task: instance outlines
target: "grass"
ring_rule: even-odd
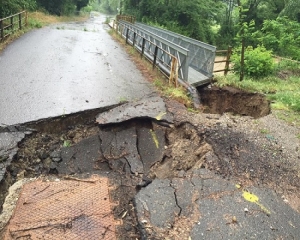
[[[284,60],[277,63],[276,71],[271,75],[266,77],[258,78],[252,78],[246,77],[243,81],[239,81],[239,76],[230,73],[227,77],[219,76],[216,79],[216,85],[221,87],[226,86],[231,86],[248,91],[261,93],[266,95],[271,102],[272,110],[277,110],[276,115],[280,118],[291,123],[295,124],[300,125],[300,64]]]
[[[0,52],[10,43],[21,36],[25,33],[35,28],[41,28],[44,26],[51,24],[63,22],[78,21],[83,21],[87,19],[88,18],[88,14],[84,14],[79,16],[75,15],[71,16],[56,16],[44,13],[45,12],[29,12],[28,15],[28,23],[26,27],[25,27],[21,30],[16,31],[13,33],[2,42],[0,42]],[[62,29],[64,28],[59,28]]]
[[[188,94],[186,89],[182,87],[175,88],[174,86],[168,84],[168,80],[165,75],[162,74],[157,68],[153,69],[152,64],[143,57],[143,58],[140,57],[140,53],[134,48],[130,45],[126,44],[124,39],[113,30],[111,28],[108,32],[114,39],[120,43],[120,44],[130,56],[144,76],[148,81],[152,83],[158,92],[159,91],[162,96],[176,100],[180,102],[186,106],[191,112],[193,107],[192,101]]]

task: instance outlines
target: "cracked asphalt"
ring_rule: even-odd
[[[108,26],[104,24],[105,16],[101,15],[80,23],[73,22],[52,25],[28,32],[8,46],[0,55],[0,107],[1,111],[0,120],[0,125],[10,125],[24,123],[46,118],[59,116],[91,109],[108,107],[122,102],[141,98],[153,91],[148,83],[130,60],[128,56],[110,36],[108,32]]]

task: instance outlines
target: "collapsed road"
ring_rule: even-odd
[[[250,117],[212,114],[197,114],[188,112],[184,106],[174,101],[166,100],[155,94],[145,98],[118,106],[94,116],[93,112],[87,114],[82,124],[74,124],[74,117],[70,116],[46,120],[49,132],[44,128],[45,122],[30,123],[30,129],[25,125],[2,129],[1,158],[7,165],[1,184],[1,202],[6,197],[0,218],[3,239],[40,239],[33,236],[41,236],[46,239],[116,239],[297,239],[299,235],[300,213],[299,177],[297,170],[291,167],[292,162],[286,160],[288,156],[283,149],[279,138],[271,140],[255,129],[257,120]],[[67,118],[72,118],[73,124],[55,131],[58,122],[65,122]],[[252,131],[247,132],[241,131],[245,126]],[[98,206],[96,213],[94,208],[90,209],[89,206]]]
[[[300,142],[298,138],[284,139],[276,133],[276,129],[268,128],[268,135],[261,131],[272,120],[272,116],[263,116],[270,111],[264,109],[260,119],[230,114],[191,113],[179,102],[163,98],[153,91],[142,77],[138,80],[141,90],[130,85],[126,96],[128,103],[121,101],[122,95],[104,105],[95,102],[90,108],[76,103],[63,113],[42,111],[40,116],[37,115],[39,108],[29,108],[35,115],[26,115],[25,111],[18,117],[18,112],[3,117],[1,121],[6,124],[0,130],[1,202],[2,207],[0,217],[1,239],[298,239],[300,235],[299,151],[296,149]],[[291,135],[299,134],[299,128],[286,127],[280,123],[278,126]],[[59,25],[50,30],[65,31]],[[95,94],[86,103],[93,102],[93,97],[102,96]],[[248,104],[247,108],[257,108]]]

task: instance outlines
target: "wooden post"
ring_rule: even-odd
[[[29,25],[28,24],[28,14],[26,10],[25,15],[25,26]]]
[[[145,45],[145,39],[144,37],[142,41],[142,46],[141,57],[141,59],[144,53]]]
[[[241,57],[241,61],[240,65],[241,63],[240,76],[240,81],[243,81],[244,77],[244,61],[245,45],[245,40],[243,35],[242,37],[242,42]]]
[[[4,37],[3,21],[2,18],[0,21],[0,37],[2,41]]]
[[[172,58],[171,65],[170,74],[169,81],[169,85],[172,84],[177,88],[178,86],[178,63],[177,58],[173,57]]]
[[[226,58],[226,62],[224,71],[224,75],[226,76],[229,70],[229,68],[230,60],[232,52],[232,48],[233,47],[229,46],[228,47]]]
[[[18,14],[19,18],[19,28],[21,31],[22,27],[22,18],[21,13]]]
[[[237,1],[239,8],[239,22],[241,29],[241,45],[242,43],[241,55],[240,66],[241,64],[240,75],[240,80],[241,82],[244,78],[244,56],[245,46],[244,31],[243,20],[242,9],[242,5],[240,0]]]
[[[13,31],[14,30],[13,23],[13,16],[10,17],[11,30]]]
[[[155,68],[157,57],[158,50],[158,46],[155,46],[154,56],[153,65],[153,70]]]

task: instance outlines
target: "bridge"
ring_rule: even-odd
[[[213,70],[216,51],[216,47],[184,36],[167,30],[132,21],[127,18],[118,17],[116,26],[117,30],[130,44],[134,45],[137,50],[144,53],[146,57],[152,60],[155,60],[156,65],[166,73],[171,74],[171,67],[172,56],[177,58],[178,62],[178,75],[179,79],[195,87],[209,83],[213,75]]]

